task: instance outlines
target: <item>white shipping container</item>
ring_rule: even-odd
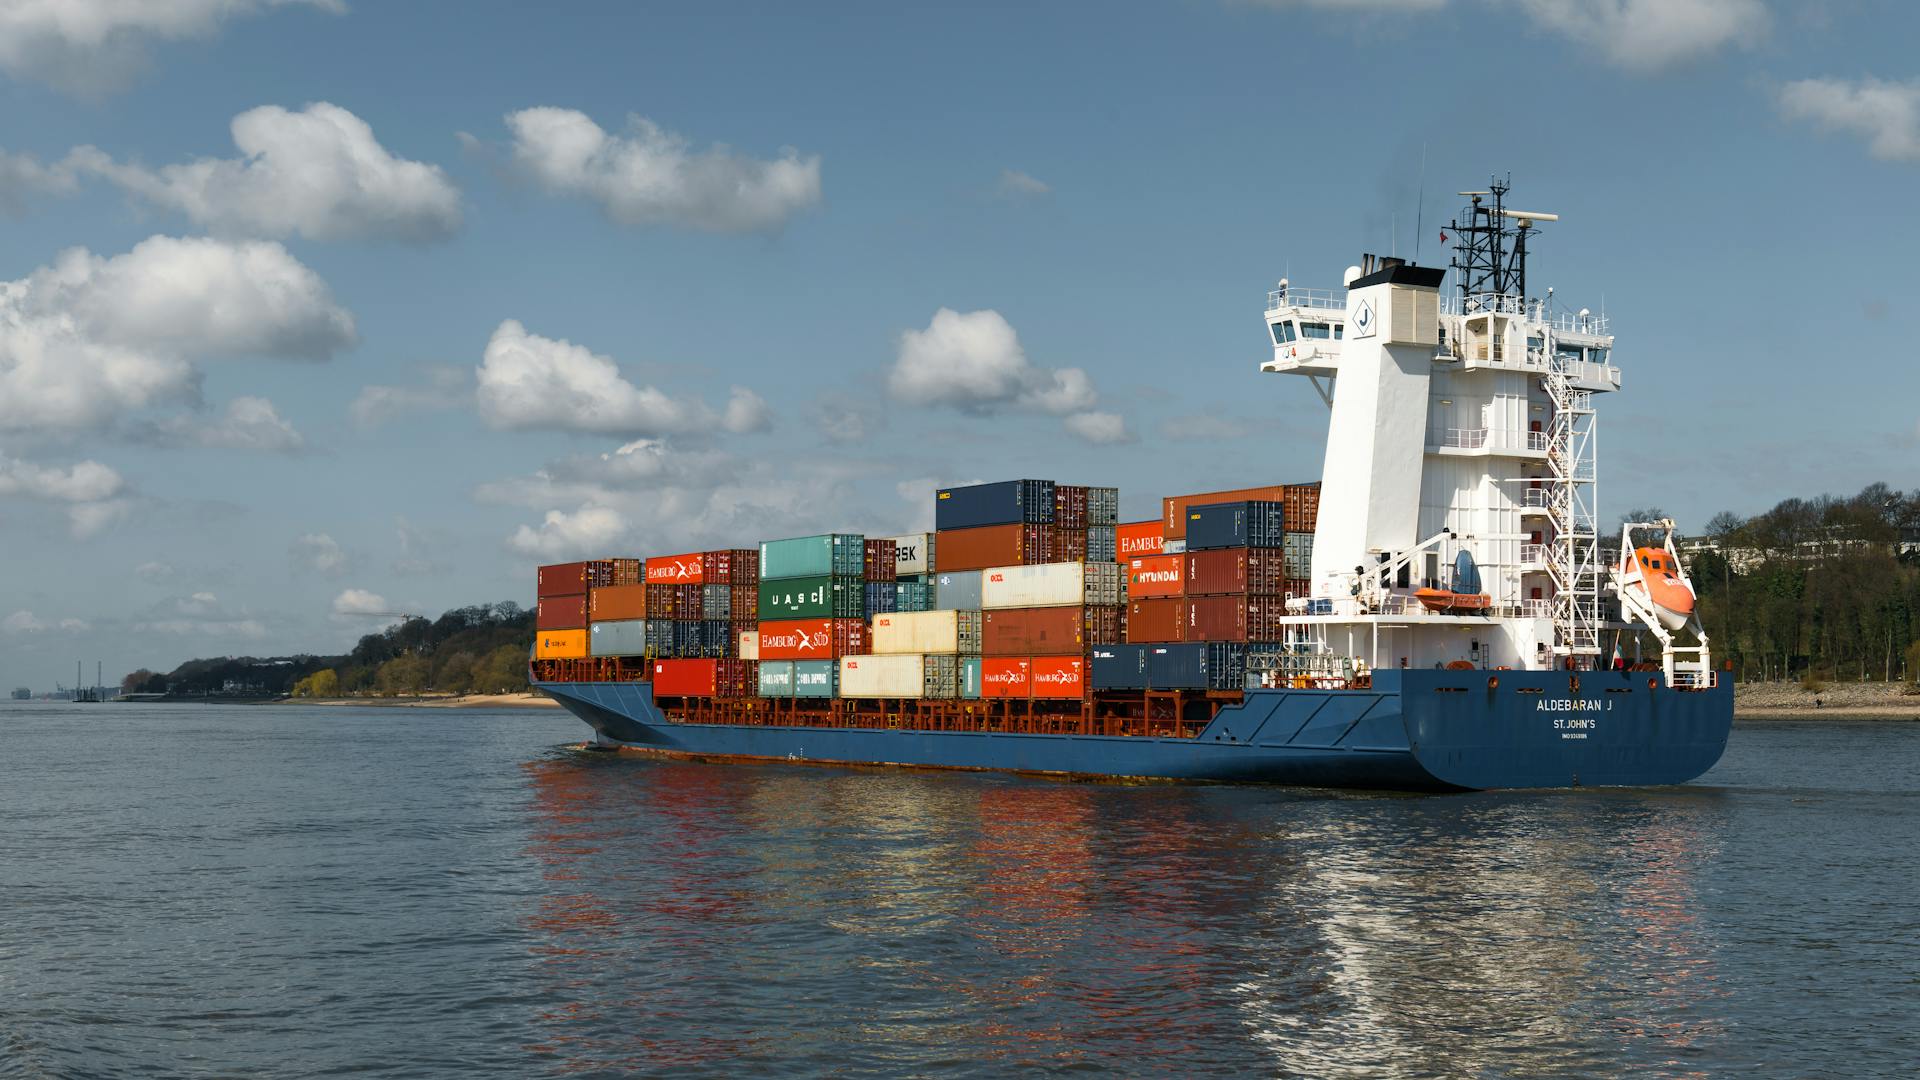
[[[869,645],[871,653],[889,655],[912,654],[937,654],[941,655],[976,654],[980,651],[980,612],[969,611],[936,610],[935,611],[877,614],[872,619]]]
[[[916,533],[887,538],[896,545],[896,577],[929,573],[934,563],[932,556],[934,537],[932,533]]]
[[[1118,564],[1106,562],[1064,562],[1033,565],[991,568],[982,572],[981,601],[983,609],[996,609],[1117,604],[1122,601],[1124,576]]]
[[[738,641],[737,656],[742,660],[759,660],[759,631],[755,630],[744,630],[737,633]]]
[[[903,655],[859,655],[843,657],[839,662],[839,696],[843,698],[897,698],[918,699],[925,694],[925,671],[924,656],[917,654]]]

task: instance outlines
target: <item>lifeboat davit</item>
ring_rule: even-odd
[[[1663,547],[1641,547],[1633,550],[1631,558],[1638,570],[1638,580],[1628,577],[1629,587],[1641,590],[1661,623],[1670,631],[1677,631],[1687,625],[1695,610],[1696,596],[1680,574],[1675,558]]]
[[[1431,612],[1446,614],[1477,614],[1491,607],[1491,597],[1480,591],[1480,579],[1476,565],[1470,553],[1463,549],[1457,553],[1454,565],[1452,588],[1423,587],[1414,592],[1414,598]]]

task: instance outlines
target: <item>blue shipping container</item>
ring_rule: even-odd
[[[1018,480],[937,490],[936,495],[936,530],[962,529],[1011,524],[1050,524],[1054,519],[1055,485],[1052,481]]]
[[[1190,507],[1187,512],[1186,550],[1191,551],[1239,547],[1276,548],[1284,546],[1284,504],[1276,501],[1247,501]]]
[[[898,592],[895,584],[883,582],[867,582],[865,588],[865,614],[869,617],[879,614],[886,614],[898,611]]]
[[[1091,689],[1096,690],[1142,690],[1148,688],[1148,650],[1154,646],[1140,644],[1127,645],[1098,645],[1092,649],[1090,671]]]

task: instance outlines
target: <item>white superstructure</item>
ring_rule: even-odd
[[[1458,243],[1449,269],[1369,256],[1348,271],[1342,292],[1298,290],[1284,281],[1268,295],[1266,321],[1274,355],[1261,370],[1309,377],[1331,410],[1312,563],[1311,596],[1289,602],[1294,668],[1323,663],[1331,670],[1446,664],[1532,669],[1595,666],[1621,629],[1598,546],[1596,397],[1622,385],[1606,318],[1583,309],[1570,313],[1525,293],[1525,246],[1537,223],[1556,217],[1506,209],[1503,184],[1478,193],[1448,230]],[[1471,613],[1433,610],[1432,600],[1457,590],[1475,605]],[[1455,581],[1456,558],[1464,549],[1477,566],[1478,584]]]

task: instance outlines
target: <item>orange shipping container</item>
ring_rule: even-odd
[[[1116,527],[1116,560],[1125,563],[1134,557],[1158,555],[1163,551],[1164,524],[1157,520],[1122,524]]]
[[[645,563],[646,583],[681,585],[704,583],[704,552],[672,556],[649,558]]]
[[[1086,662],[1082,657],[1050,656],[1032,657],[1030,672],[1031,693],[1034,698],[1075,699],[1086,697]]]
[[[590,621],[617,621],[643,619],[647,618],[646,586],[641,584],[628,584],[593,589],[590,595],[589,608]]]
[[[1177,554],[1133,558],[1127,562],[1128,571],[1126,596],[1130,598],[1173,597],[1184,595],[1186,589],[1187,567],[1186,556]]]
[[[588,631],[584,629],[538,631],[536,638],[536,657],[540,659],[578,659],[588,657]]]
[[[1024,657],[1012,658],[987,657],[982,659],[981,691],[984,698],[1026,698],[1031,696],[1030,660]]]
[[[1163,536],[1169,540],[1185,539],[1188,516],[1186,512],[1190,506],[1253,500],[1283,501],[1287,490],[1287,485],[1270,485],[1260,487],[1169,497],[1163,499]]]

